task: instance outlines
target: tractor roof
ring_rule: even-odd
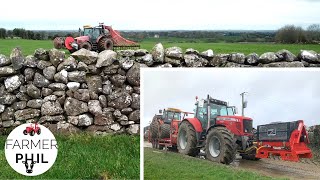
[[[182,110],[175,108],[167,108],[167,111],[178,112],[184,112]]]

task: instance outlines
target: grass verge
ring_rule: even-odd
[[[182,155],[177,153],[159,151],[149,148],[144,148],[144,174],[145,180],[162,179],[220,179],[235,179],[233,180],[244,179],[248,180],[252,179],[256,180],[257,179],[261,180],[266,179],[271,179],[273,178],[260,175],[254,172],[245,171],[236,169],[230,166],[225,165],[212,162],[205,160]]]
[[[110,179],[139,179],[140,175],[140,146],[139,144],[140,140],[138,136],[121,135],[99,136],[95,136],[84,134],[79,135],[63,136],[56,136],[59,148],[58,151],[58,156],[54,165],[45,173],[35,177],[38,179],[103,179],[101,178]],[[23,176],[16,172],[10,167],[5,158],[4,148],[6,137],[0,135],[0,179],[27,179],[32,177]]]

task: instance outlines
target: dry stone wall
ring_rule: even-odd
[[[212,49],[202,52],[192,49],[187,49],[184,53],[180,47],[172,47],[165,49],[160,43],[155,45],[149,53],[146,49],[132,50],[123,50],[115,52],[110,50],[103,51],[99,53],[82,49],[68,56],[63,52],[56,49],[46,50],[41,48],[35,50],[34,54],[24,57],[20,49],[16,48],[12,50],[10,57],[0,54],[0,132],[25,122],[32,122],[36,121],[48,127],[53,131],[66,133],[86,131],[98,134],[115,133],[139,134],[140,125],[140,67],[147,67],[320,67],[320,55],[310,50],[302,50],[299,54],[295,55],[286,50],[275,52],[267,52],[260,55],[254,53],[247,55],[242,53],[216,54]]]

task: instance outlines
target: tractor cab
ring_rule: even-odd
[[[181,114],[183,113],[180,109],[172,108],[167,108],[169,109],[164,109],[162,114],[162,118],[164,121],[164,123],[169,124],[173,121],[171,120],[181,120]],[[161,110],[158,111],[161,113]]]
[[[204,131],[204,135],[211,127],[218,126],[222,126],[227,127],[230,131],[236,135],[243,136],[243,135],[252,136],[252,120],[253,119],[241,116],[237,116],[237,110],[235,106],[228,106],[227,102],[211,98],[208,94],[207,99],[203,99],[196,102],[195,117],[201,122],[202,128]]]

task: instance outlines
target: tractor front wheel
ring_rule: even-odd
[[[209,131],[207,135],[205,148],[206,156],[208,160],[217,162],[225,164],[229,164],[234,161],[236,153],[236,141],[234,137],[234,134],[224,127],[216,127],[209,130]]]
[[[199,149],[197,147],[197,143],[196,132],[194,128],[189,122],[185,121],[181,123],[180,127],[179,125],[178,135],[177,146],[179,153],[185,154],[186,155],[195,156],[199,153]]]
[[[25,131],[24,129],[23,134],[26,135],[28,134],[26,129]]]
[[[86,49],[90,51],[92,50],[92,45],[88,42],[82,42],[84,43],[80,44],[80,50],[82,48]]]
[[[34,136],[35,132],[34,130],[31,130],[29,134],[31,135],[29,136]]]
[[[38,129],[37,134],[40,135],[41,133],[41,129]]]
[[[108,50],[112,50],[113,48],[113,41],[110,39],[106,37],[104,37],[100,39],[98,43],[99,51]]]

